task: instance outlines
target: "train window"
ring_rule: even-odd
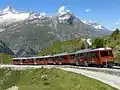
[[[46,58],[46,60],[51,60],[50,56],[49,58]]]
[[[59,58],[60,60],[64,60],[64,56],[60,56]]]
[[[113,56],[113,55],[112,51],[102,51],[100,52],[101,56],[101,57],[108,56]]]
[[[74,54],[70,56],[72,60],[73,59],[74,61],[75,57],[75,54]]]
[[[93,58],[97,57],[97,52],[89,52],[88,55],[88,57],[93,57]]]
[[[80,56],[83,56],[85,54],[81,53],[80,52]]]
[[[63,56],[64,58],[64,60],[68,60],[68,56]]]
[[[57,56],[52,59],[54,60],[62,60],[64,58],[61,56]]]
[[[112,51],[102,51],[100,52],[101,56],[101,57],[108,56],[113,56]]]
[[[108,55],[110,56],[114,56],[113,55],[112,51],[108,51]]]
[[[102,51],[100,52],[101,56],[101,57],[108,56],[108,51]]]
[[[94,57],[97,57],[97,52],[94,52]]]
[[[58,57],[55,57],[55,60],[58,60]]]
[[[88,59],[88,55],[87,54],[89,53],[84,53],[84,59],[87,60]]]

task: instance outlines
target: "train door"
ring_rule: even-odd
[[[66,63],[65,56],[59,56],[59,63],[60,65]]]
[[[53,64],[57,64],[58,66],[59,62],[59,58],[60,57],[57,56],[53,57]]]
[[[71,64],[75,65],[76,63],[76,55],[74,54],[70,54],[68,58],[69,64]]]
[[[47,59],[47,63],[51,65],[52,64],[54,64],[53,58],[51,57],[47,57],[49,58],[45,58]]]
[[[84,66],[88,66],[89,62],[88,64],[88,53],[86,51],[84,54],[83,52],[84,58]]]
[[[97,63],[99,59],[98,53],[99,55],[98,51],[91,51],[93,52],[88,52],[88,63],[93,65],[97,64]]]
[[[47,62],[46,58],[42,57],[41,59],[40,57],[40,62],[42,65],[46,65],[47,63]]]
[[[26,65],[26,61],[25,60],[27,59],[22,59],[23,66],[24,65]]]
[[[84,53],[75,54],[78,56],[76,56],[77,58],[78,63],[79,61],[79,65],[84,65]]]
[[[55,62],[52,63],[60,65],[63,63],[63,57],[61,56],[55,56]]]
[[[76,65],[80,65],[80,54],[75,54],[74,58],[75,64]]]

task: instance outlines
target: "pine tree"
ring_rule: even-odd
[[[111,34],[111,38],[112,36],[115,40],[116,38],[116,34],[117,36],[120,32],[118,28]]]
[[[94,48],[100,48],[105,46],[105,40],[101,38],[97,38],[93,41],[93,45],[96,47]]]

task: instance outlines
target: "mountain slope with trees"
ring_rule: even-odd
[[[112,34],[103,36],[104,37],[99,37],[93,38],[91,42],[92,42],[92,46],[88,47],[86,47],[86,44],[89,44],[82,40],[84,38],[78,38],[71,40],[64,41],[60,42],[54,42],[53,45],[50,46],[46,48],[44,48],[37,54],[40,55],[46,55],[59,53],[70,52],[74,52],[82,49],[89,48],[96,48],[107,47],[111,47],[113,50],[113,52],[117,60],[120,61],[120,30],[118,29],[116,29]]]

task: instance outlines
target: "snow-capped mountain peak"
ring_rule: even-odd
[[[83,23],[91,26],[97,29],[105,29],[102,25],[95,22],[96,21],[86,20],[81,20]]]
[[[74,21],[73,20],[74,15],[69,11],[71,10],[66,9],[66,6],[61,6],[58,10],[57,17],[58,15],[58,19],[60,23],[65,23],[69,21],[69,20],[72,21],[70,20]]]
[[[7,6],[6,8],[0,11],[0,24],[4,24],[7,25],[15,22],[18,21],[24,20],[28,18],[29,17],[29,13],[20,13],[15,10],[15,9],[10,6]]]
[[[53,18],[49,16],[44,12],[39,13],[33,12],[25,13],[27,12],[19,12],[15,10],[15,9],[10,6],[7,6],[6,8],[0,11],[0,24],[5,24],[7,25],[18,21],[29,20],[27,21],[31,20],[29,21],[36,19],[42,20],[46,18],[46,17]],[[67,6],[62,6],[58,9],[57,16],[56,14],[57,19],[56,21],[60,22],[58,23],[72,24],[74,22],[80,22],[82,21],[83,23],[88,25],[97,30],[103,29],[107,29],[100,24],[97,24],[96,22],[85,20],[81,20],[74,15],[70,10],[65,7]]]
[[[43,18],[47,16],[48,15],[44,12],[42,12],[39,14],[39,18]]]
[[[31,13],[29,13],[29,16],[27,20],[40,19],[45,18],[47,15],[45,12],[37,13],[31,11]]]
[[[58,15],[63,15],[70,12],[70,10],[66,9],[66,6],[61,6],[58,10]]]
[[[29,17],[26,19],[30,20],[38,18],[38,14],[34,12],[31,11],[29,14]]]
[[[0,12],[2,13],[0,14],[6,14],[13,13],[17,13],[15,9],[10,6],[8,6]]]

